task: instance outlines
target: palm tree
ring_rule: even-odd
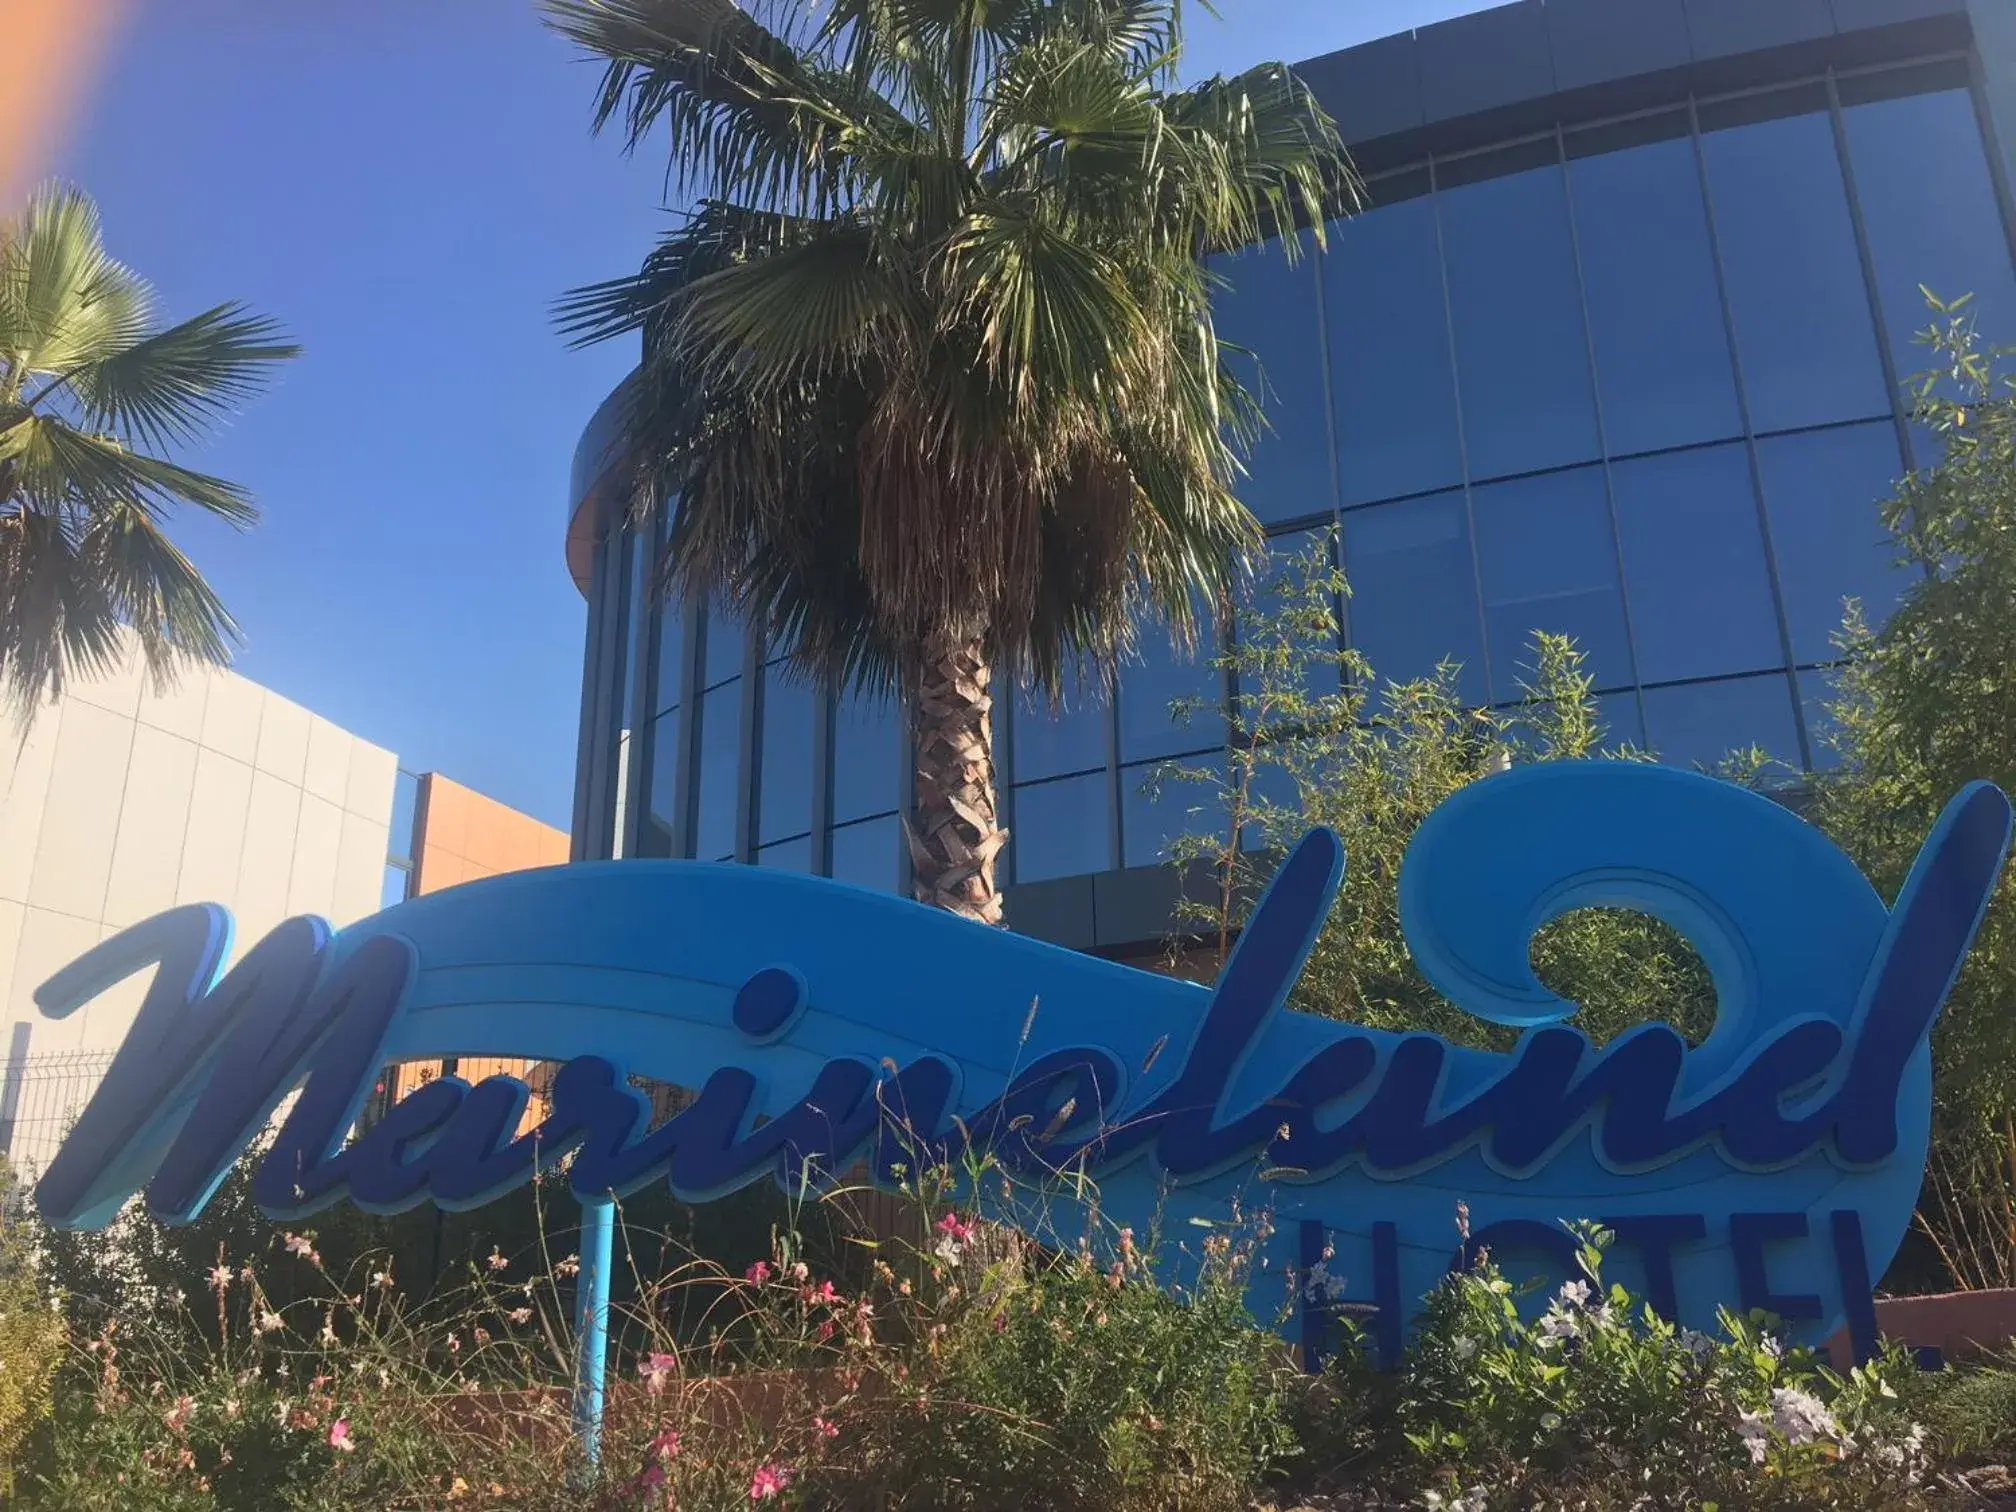
[[[578,290],[561,303],[562,325],[581,342],[642,330],[644,354],[626,425],[640,518],[676,499],[660,588],[732,604],[809,670],[906,697],[914,719],[915,799],[908,829],[919,898],[984,921],[1001,919],[994,864],[1001,847],[989,713],[997,666],[1056,693],[1069,666],[1112,667],[1145,610],[1188,638],[1195,595],[1213,603],[1258,543],[1258,526],[1234,494],[1241,450],[1256,435],[1258,408],[1220,358],[1206,255],[1280,234],[1292,258],[1298,233],[1355,196],[1336,128],[1295,75],[1277,64],[1177,91],[1181,0],[831,0],[819,10],[781,0],[758,16],[726,0],[547,0],[557,29],[606,61],[596,127],[619,121],[631,150],[663,126],[689,210],[633,275]]]
[[[230,303],[163,329],[148,285],[105,253],[96,205],[78,189],[53,185],[36,192],[17,217],[0,225],[0,672],[7,700],[25,717],[74,676],[102,674],[122,655],[122,627],[132,630],[158,685],[188,661],[227,661],[237,628],[210,586],[164,532],[175,507],[188,505],[243,527],[257,518],[250,496],[231,482],[181,467],[159,453],[196,438],[228,408],[257,390],[266,368],[297,353],[271,322]]]

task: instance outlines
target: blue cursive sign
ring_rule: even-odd
[[[1211,990],[1127,968],[828,881],[694,863],[625,861],[509,875],[407,902],[334,934],[316,919],[288,920],[230,966],[231,920],[212,905],[177,908],[105,940],[38,989],[42,1011],[60,1018],[138,972],[154,976],[129,1039],[36,1191],[51,1223],[101,1226],[137,1191],[168,1222],[193,1220],[237,1156],[299,1089],[254,1185],[262,1211],[290,1220],[344,1198],[372,1211],[480,1205],[571,1154],[571,1183],[583,1197],[624,1196],[654,1181],[703,1200],[772,1173],[791,1184],[867,1160],[880,1181],[982,1148],[1013,1169],[1090,1173],[1105,1213],[1146,1231],[1153,1216],[1224,1221],[1239,1201],[1270,1206],[1278,1232],[1265,1274],[1298,1278],[1304,1340],[1314,1352],[1339,1291],[1376,1308],[1375,1337],[1389,1357],[1418,1298],[1480,1245],[1559,1268],[1571,1262],[1561,1219],[1595,1217],[1618,1233],[1620,1269],[1666,1313],[1704,1324],[1721,1303],[1770,1308],[1817,1338],[1846,1321],[1865,1347],[1873,1330],[1869,1293],[1907,1231],[1922,1175],[1932,1106],[1928,1033],[1970,946],[2010,845],[2011,805],[1995,787],[1971,785],[1943,813],[1892,908],[1829,840],[1779,804],[1709,777],[1607,761],[1534,765],[1465,788],[1422,824],[1400,876],[1401,921],[1420,969],[1453,1004],[1523,1034],[1503,1055],[1359,1027],[1286,1008],[1346,864],[1336,836],[1315,830],[1286,859]],[[1550,919],[1593,905],[1637,908],[1680,930],[1708,965],[1719,1003],[1714,1029],[1698,1047],[1656,1022],[1596,1048],[1531,970],[1531,938]],[[385,1062],[475,1053],[559,1062],[543,1123],[519,1135],[529,1089],[513,1078],[433,1080],[354,1133]],[[695,1101],[654,1130],[631,1073],[697,1088]],[[1460,1245],[1453,1218],[1462,1201],[1476,1226]]]

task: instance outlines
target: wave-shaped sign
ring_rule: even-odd
[[[1454,1214],[1468,1204],[1469,1243],[1562,1267],[1573,1260],[1563,1219],[1594,1218],[1616,1231],[1618,1268],[1667,1314],[1707,1326],[1719,1304],[1771,1309],[1816,1341],[1846,1321],[1865,1348],[1874,1334],[1870,1291],[1909,1227],[1926,1157],[1931,1105],[1929,1032],[1995,888],[2011,835],[2011,805],[1992,785],[1971,785],[1945,809],[1892,908],[1829,839],[1774,801],[1705,777],[1641,764],[1535,764],[1466,787],[1421,825],[1399,879],[1402,923],[1415,960],[1440,993],[1475,1017],[1524,1031],[1507,1054],[1355,1026],[1286,1007],[1347,864],[1335,835],[1313,831],[1283,863],[1212,989],[1128,968],[829,881],[713,864],[623,861],[508,875],[406,902],[336,933],[314,918],[286,921],[229,969],[230,917],[215,906],[180,907],[107,939],[38,989],[42,1011],[61,1018],[133,974],[155,972],[129,1039],[36,1191],[52,1224],[101,1226],[138,1190],[166,1221],[190,1221],[289,1093],[300,1091],[256,1177],[254,1200],[274,1219],[295,1219],[344,1197],[372,1211],[482,1204],[570,1154],[573,1188],[591,1200],[665,1181],[683,1199],[709,1199],[771,1173],[788,1183],[866,1162],[883,1182],[984,1149],[1013,1171],[1084,1173],[1106,1218],[1180,1238],[1264,1204],[1275,1227],[1258,1285],[1294,1285],[1312,1354],[1339,1295],[1376,1307],[1375,1338],[1390,1358],[1418,1301],[1463,1255]],[[1534,933],[1562,913],[1598,905],[1638,909],[1673,925],[1703,957],[1718,995],[1716,1024],[1698,1047],[1657,1022],[1593,1047],[1529,964]],[[545,1121],[519,1136],[528,1088],[510,1077],[428,1082],[357,1134],[358,1115],[385,1062],[472,1054],[558,1062]],[[693,1103],[655,1129],[632,1074],[699,1089]]]

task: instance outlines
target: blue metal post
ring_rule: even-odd
[[[573,1405],[573,1426],[584,1464],[591,1469],[599,1464],[604,1416],[610,1273],[613,1261],[614,1201],[602,1200],[583,1202],[580,1238],[580,1272],[578,1288],[577,1363]]]

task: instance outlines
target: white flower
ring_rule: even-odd
[[[1563,1420],[1559,1414],[1552,1412],[1547,1412],[1540,1417],[1539,1424],[1543,1431],[1551,1433],[1559,1429],[1562,1425]]]
[[[1713,1341],[1704,1333],[1691,1329],[1685,1329],[1678,1335],[1678,1344],[1697,1360],[1705,1357],[1713,1349]]]
[[[1544,1315],[1537,1326],[1543,1343],[1555,1343],[1580,1337],[1580,1326],[1575,1316],[1562,1310],[1557,1305]]]
[[[1332,1275],[1324,1262],[1319,1261],[1307,1271],[1305,1283],[1305,1294],[1311,1301],[1338,1301],[1345,1295],[1346,1285],[1342,1278]]]
[[[1766,1335],[1760,1344],[1763,1352],[1774,1358],[1783,1357],[1783,1347],[1779,1340],[1772,1336]]]
[[[1574,1307],[1587,1307],[1592,1292],[1587,1282],[1580,1280],[1566,1282],[1560,1289],[1559,1296],[1561,1300]]]
[[[257,1328],[260,1333],[272,1333],[280,1331],[284,1326],[282,1318],[278,1313],[269,1310],[260,1312],[257,1321]]]
[[[1466,1492],[1461,1492],[1450,1498],[1434,1491],[1423,1493],[1422,1504],[1430,1512],[1488,1512],[1488,1494],[1484,1488],[1476,1487]]]
[[[1459,1361],[1468,1361],[1476,1355],[1478,1348],[1477,1340],[1467,1335],[1459,1335],[1451,1341],[1451,1351]]]
[[[958,1241],[948,1234],[934,1247],[934,1252],[947,1267],[958,1267],[962,1252]]]
[[[1762,1464],[1766,1458],[1771,1431],[1769,1426],[1759,1414],[1744,1412],[1739,1415],[1738,1432],[1754,1464]]]
[[[1841,1432],[1838,1422],[1824,1404],[1809,1394],[1793,1388],[1780,1387],[1772,1390],[1773,1422],[1792,1444],[1797,1445],[1822,1439],[1837,1440]]]

